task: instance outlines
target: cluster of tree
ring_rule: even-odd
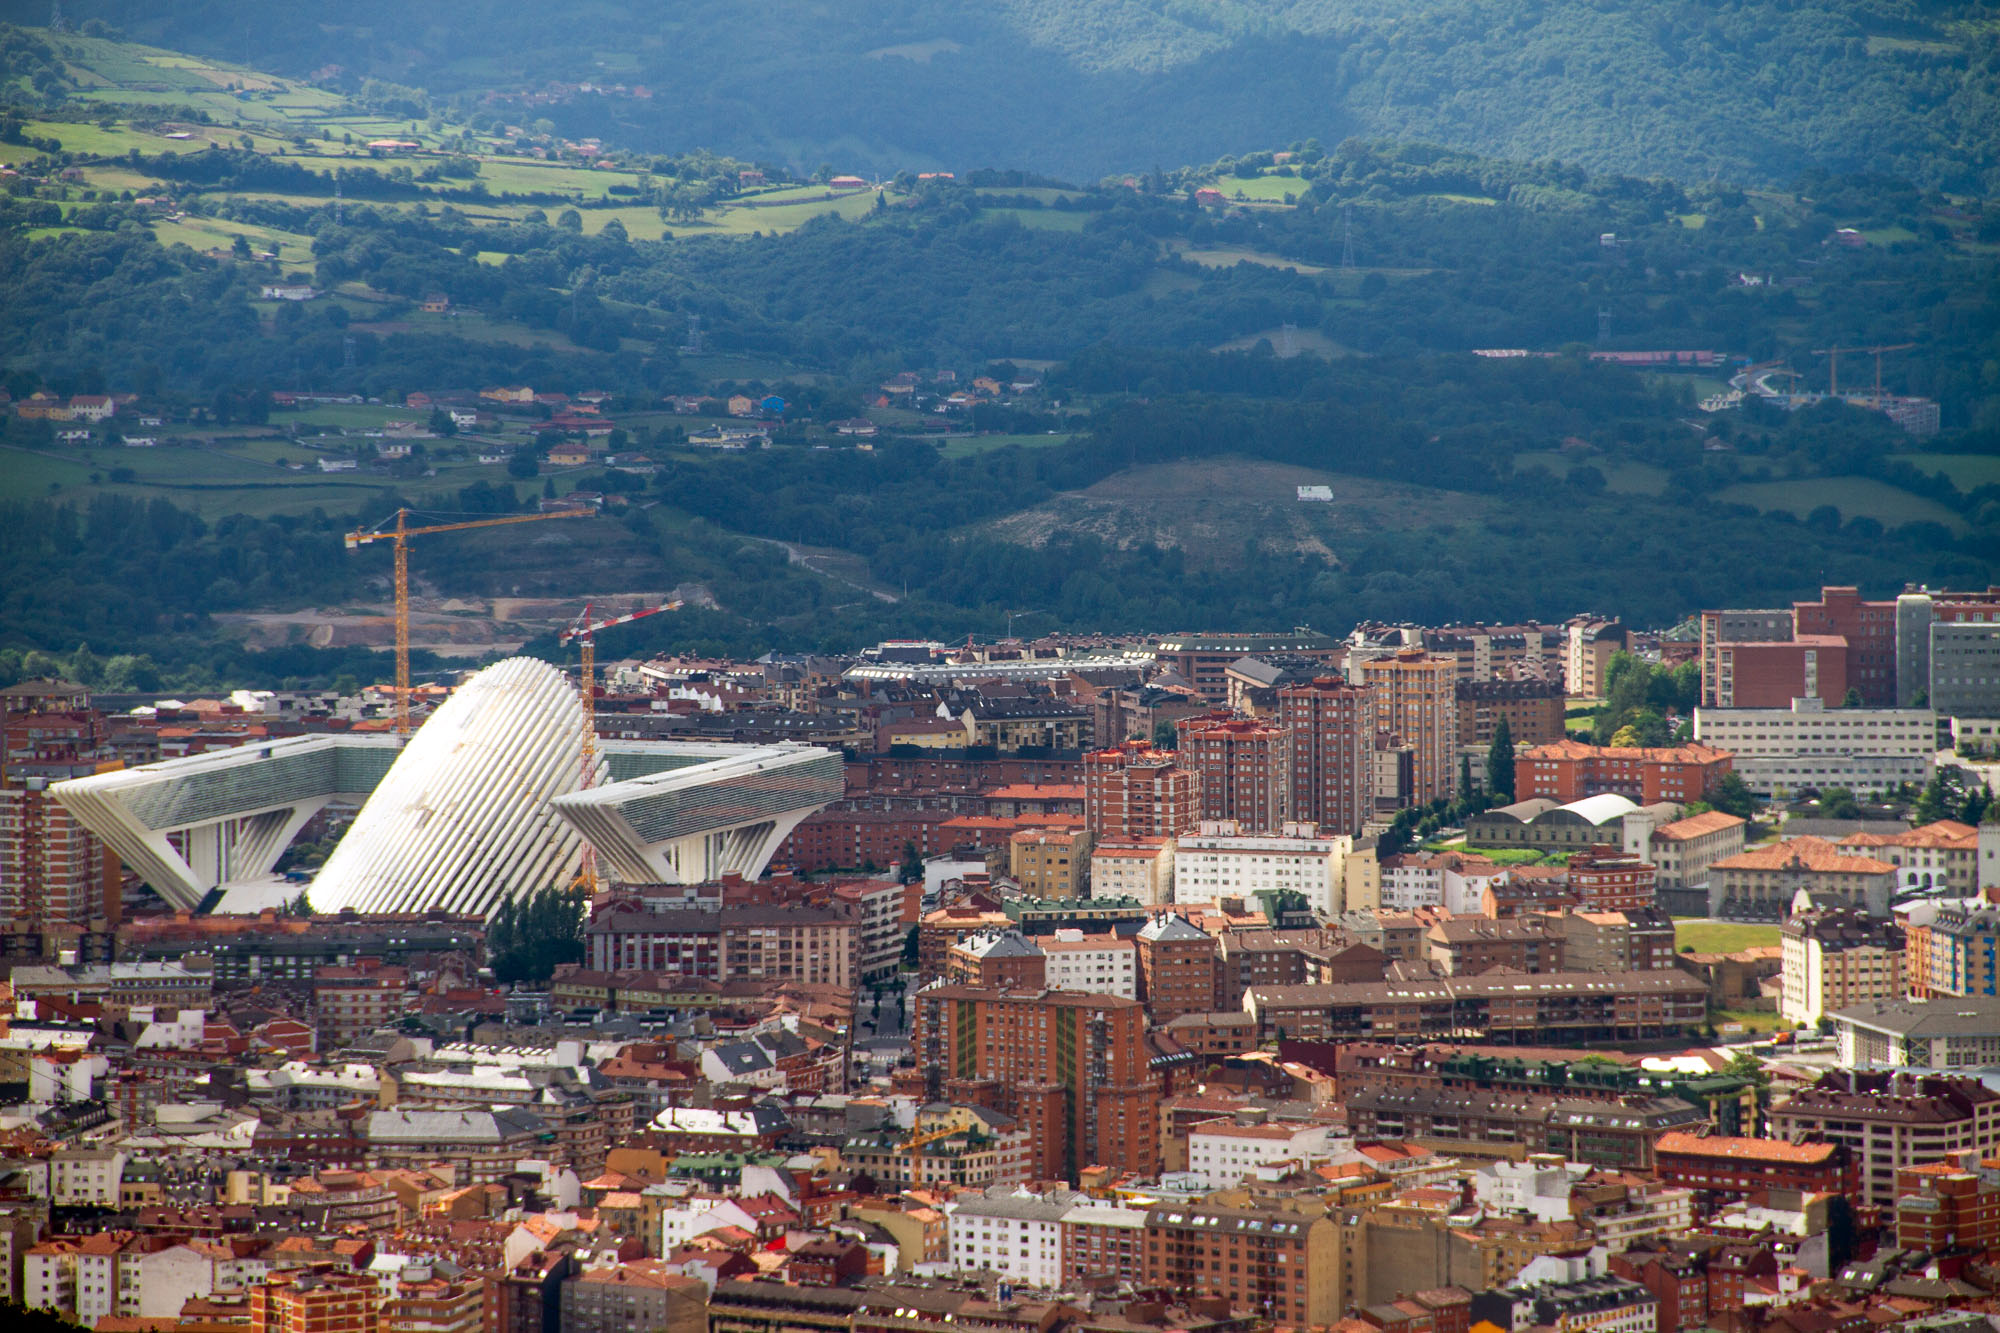
[[[519,982],[546,983],[558,965],[584,960],[583,917],[588,902],[580,884],[566,887],[550,887],[506,901],[488,927],[487,944],[489,963],[497,980],[506,985]]]
[[[1591,743],[1617,747],[1657,747],[1692,738],[1692,712],[1700,700],[1700,663],[1692,660],[1671,668],[1655,664],[1627,652],[1617,652],[1607,664],[1605,674],[1605,700],[1592,717]]]

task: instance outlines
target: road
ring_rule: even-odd
[[[750,540],[776,545],[785,550],[789,563],[805,568],[811,572],[887,603],[893,604],[902,600],[898,595],[866,585],[813,562],[835,558],[823,553],[811,552],[799,545],[791,542],[753,535]]]

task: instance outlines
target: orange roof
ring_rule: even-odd
[[[1699,837],[1746,824],[1745,820],[1718,810],[1710,810],[1663,826],[1655,830],[1653,837],[1677,841]]]
[[[984,793],[986,799],[1017,800],[1071,800],[1082,801],[1085,797],[1085,787],[1081,784],[1060,784],[1012,783],[995,788]]]
[[[1831,1143],[1795,1143],[1779,1140],[1743,1137],[1709,1136],[1673,1130],[1656,1140],[1655,1153],[1675,1153],[1750,1161],[1764,1161],[1803,1165],[1819,1164],[1829,1161],[1839,1146]]]
[[[1597,757],[1611,757],[1645,762],[1706,764],[1730,758],[1728,751],[1694,742],[1672,747],[1601,747],[1566,739],[1522,750],[1518,757],[1530,760],[1579,760]]]
[[[1950,820],[1941,820],[1918,828],[1894,834],[1854,833],[1837,840],[1840,846],[1883,846],[1971,850],[1976,849],[1978,830],[1972,826]]]
[[[1808,835],[1750,849],[1715,862],[1712,868],[1724,870],[1776,870],[1797,869],[1826,874],[1893,874],[1895,867],[1889,863],[1866,857],[1840,854],[1834,843]]]

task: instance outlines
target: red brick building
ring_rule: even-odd
[[[1580,910],[1592,912],[1622,912],[1649,909],[1656,905],[1656,869],[1637,856],[1607,845],[1597,845],[1571,855],[1568,864],[1568,878]]]
[[[1372,768],[1376,719],[1375,688],[1352,685],[1333,678],[1318,678],[1309,683],[1281,687],[1277,692],[1279,722],[1291,732],[1291,817],[1317,823],[1325,833],[1353,835],[1372,813]]]
[[[1981,1171],[1978,1154],[1954,1153],[1948,1160],[1898,1169],[1896,1177],[1895,1242],[1899,1247],[1936,1252],[1955,1245],[1979,1254],[2000,1245],[2000,1183],[1991,1182],[1989,1173]]]
[[[1019,1119],[1029,1134],[1035,1178],[1076,1180],[1079,1170],[1092,1164],[1151,1177],[1160,1170],[1158,1116],[1163,1086],[1150,1067],[1145,1015],[1137,1002],[1112,996],[1058,991],[1009,992],[948,983],[914,993],[913,1043],[927,1096],[1001,1111]]]
[[[1665,801],[1684,803],[1706,798],[1734,765],[1730,753],[1697,743],[1657,748],[1598,747],[1569,739],[1521,751],[1516,757],[1516,798],[1523,801],[1539,797],[1566,803],[1605,793],[1620,794],[1643,806]]]
[[[1780,1140],[1712,1135],[1676,1131],[1663,1135],[1655,1144],[1655,1171],[1662,1182],[1702,1192],[1742,1196],[1766,1189],[1791,1189],[1853,1196],[1858,1186],[1857,1164],[1845,1146],[1828,1142],[1794,1143]]]
[[[997,990],[1040,990],[1046,987],[1046,957],[1036,945],[1014,930],[969,936],[947,950],[944,974],[949,982]]]
[[[1154,750],[1144,742],[1129,741],[1118,747],[1084,755],[1084,808],[1086,827],[1095,842],[1174,837],[1192,827],[1200,817],[1194,775],[1179,766],[1175,754]]]
[[[1289,729],[1253,720],[1237,719],[1225,713],[1212,713],[1182,719],[1178,725],[1181,762],[1193,772],[1197,786],[1198,817],[1205,821],[1235,821],[1244,833],[1276,832],[1290,816],[1291,745]]]
[[[1220,984],[1222,970],[1218,940],[1180,916],[1172,913],[1157,916],[1136,934],[1140,997],[1155,1024],[1166,1024],[1186,1014],[1214,1012],[1222,1007]]]
[[[884,810],[828,808],[807,818],[782,842],[773,857],[775,863],[791,866],[797,873],[810,874],[839,869],[894,866],[901,862],[907,845],[914,845],[922,857],[949,851],[949,839],[942,827],[955,813],[944,809]]]
[[[1895,707],[1897,686],[1896,655],[1896,601],[1863,601],[1856,587],[1822,587],[1820,601],[1793,603],[1795,636],[1839,637],[1846,642],[1842,694],[1848,686],[1857,689],[1866,705],[1877,707]],[[1831,701],[1839,697],[1820,694]]]

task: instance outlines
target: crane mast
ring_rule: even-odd
[[[582,717],[579,790],[594,786],[596,757],[594,707],[594,645],[596,633],[665,611],[677,609],[684,603],[675,601],[595,622],[591,620],[591,605],[587,603],[579,618],[558,635],[559,643],[577,642],[580,652],[579,695]],[[594,847],[585,839],[581,863],[575,884],[583,887],[587,895],[594,896],[598,886]]]
[[[345,546],[349,551],[380,540],[394,542],[395,703],[396,731],[401,738],[409,736],[410,640],[408,573],[408,540],[414,536],[565,518],[590,517],[592,511],[579,508],[412,527],[406,523],[411,511],[400,507],[394,517],[394,528],[352,532],[345,535]]]

